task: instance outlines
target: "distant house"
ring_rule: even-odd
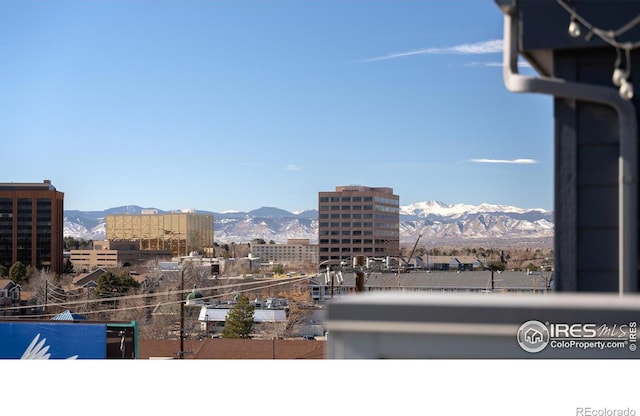
[[[98,281],[101,276],[106,273],[118,273],[117,270],[105,268],[99,268],[91,272],[79,274],[72,282],[75,289],[65,287],[65,292],[76,294],[80,291],[84,292],[88,294],[92,293],[98,285]],[[132,271],[128,273],[138,284],[139,282],[141,288],[146,289],[151,285],[149,276]]]
[[[483,266],[481,262],[476,256],[426,256],[425,258],[421,257],[419,264],[423,269],[435,271],[446,271],[450,270],[465,271],[470,271],[477,270]]]
[[[474,256],[454,256],[452,263],[457,270],[462,271],[473,271],[478,269],[483,266],[478,258]]]
[[[425,269],[435,271],[448,271],[457,266],[458,263],[450,256],[428,256],[426,260],[426,264]]]
[[[264,302],[256,302],[256,307],[254,311],[254,321],[256,325],[267,324],[274,324],[287,322],[287,310],[286,301],[279,299],[273,299],[269,298]],[[218,333],[222,331],[227,315],[234,305],[233,303],[228,304],[223,303],[215,304],[203,305],[200,310],[199,319],[202,325],[202,329],[209,333]]]
[[[27,291],[22,290],[22,287],[9,279],[0,279],[0,316],[29,315],[36,315],[42,313],[43,309],[42,304],[42,300],[37,297],[35,292]]]
[[[19,307],[21,304],[21,286],[8,279],[0,279],[0,316],[15,315],[19,313]]]
[[[97,282],[100,276],[108,272],[105,268],[99,268],[95,270],[87,273],[82,273],[77,276],[73,281],[74,285],[79,288],[85,288],[88,292],[92,292],[98,285]]]

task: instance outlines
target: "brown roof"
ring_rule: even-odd
[[[326,341],[279,339],[274,340],[268,339],[221,339],[209,339],[201,341],[184,340],[184,359],[274,359],[284,359],[288,360],[303,359],[325,359]],[[179,340],[139,340],[138,355],[140,359],[159,358],[177,358],[180,347]]]
[[[0,279],[0,289],[4,289],[7,288],[13,284],[15,283],[12,280],[8,279]]]
[[[21,291],[20,294],[20,300],[23,301],[28,301],[35,297],[35,292],[31,291]]]

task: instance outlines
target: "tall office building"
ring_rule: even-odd
[[[173,256],[187,256],[194,251],[203,254],[206,249],[213,247],[214,220],[213,215],[196,213],[194,209],[160,214],[155,210],[143,210],[142,215],[127,214],[107,215],[106,220],[106,238],[109,242],[112,249],[135,250],[170,250]]]
[[[319,192],[318,206],[319,218],[319,261],[334,260],[348,260],[356,256],[361,256],[379,258],[399,256],[399,196],[393,194],[393,189],[384,187],[348,186],[339,186],[332,192]]]
[[[63,207],[64,193],[57,191],[48,179],[40,183],[0,183],[0,263],[9,269],[16,261],[39,270],[47,270],[55,274],[60,274],[63,269],[63,230],[64,218]]]

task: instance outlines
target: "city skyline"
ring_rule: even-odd
[[[4,0],[0,17],[0,51],[6,63],[0,69],[3,98],[0,102],[0,151],[13,155],[4,165],[3,182],[39,182],[48,178],[65,196],[65,209],[89,211],[133,204],[164,209],[198,208],[217,212],[248,211],[265,206],[295,212],[317,208],[317,193],[348,185],[393,188],[402,206],[430,200],[477,205],[487,203],[553,210],[553,117],[551,97],[508,93],[501,78],[503,14],[493,1],[460,0],[348,2],[89,1],[46,2]]]

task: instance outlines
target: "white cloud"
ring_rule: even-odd
[[[492,40],[474,43],[463,44],[449,47],[433,48],[428,48],[411,51],[395,53],[379,57],[362,60],[365,62],[369,62],[392,59],[418,55],[448,54],[469,55],[474,55],[500,53],[503,53],[503,41],[499,39]]]
[[[504,63],[500,62],[471,62],[466,64],[462,65],[464,66],[469,67],[502,67]]]
[[[470,162],[477,163],[481,163],[504,164],[538,164],[539,162],[534,159],[515,159],[511,160],[491,159],[471,159]]]
[[[491,62],[479,62],[475,61],[477,62],[473,62],[465,64],[464,65],[464,66],[471,67],[502,67],[504,66],[503,62],[489,61]],[[527,61],[520,59],[518,62],[518,67],[523,68],[531,68],[531,66]]]
[[[300,170],[300,168],[294,164],[288,164],[285,168],[285,170],[290,171],[295,171]]]

